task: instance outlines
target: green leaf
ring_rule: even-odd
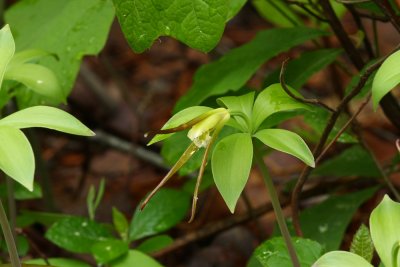
[[[266,20],[278,26],[285,27],[290,27],[303,24],[301,19],[289,8],[289,5],[285,3],[280,0],[253,0],[252,3],[260,15]]]
[[[71,252],[80,253],[90,253],[92,245],[98,242],[112,237],[112,236],[106,227],[102,225],[90,220],[86,218],[76,217],[69,217],[56,222],[49,228],[45,235],[46,238],[55,244]]]
[[[28,140],[21,130],[10,127],[4,126],[0,126],[0,169],[13,179],[32,192],[33,188],[34,172],[35,166],[34,155],[30,144]]]
[[[136,210],[133,216],[130,227],[129,240],[133,241],[144,237],[153,235],[165,231],[174,226],[184,218],[189,207],[190,198],[189,195],[184,192],[171,189],[160,189],[148,203],[145,208],[141,211],[139,207]]]
[[[58,60],[54,57],[41,58],[40,63],[55,72],[60,84],[64,96],[68,96],[72,88],[78,72],[82,57],[86,55],[97,55],[103,47],[107,38],[110,26],[114,18],[114,9],[111,0],[71,0],[67,1],[63,0],[37,0],[35,1],[26,0],[19,1],[7,10],[5,14],[5,20],[11,25],[12,29],[16,34],[15,39],[19,52],[26,49],[39,49],[58,56]]]
[[[374,245],[370,235],[369,229],[363,224],[362,224],[357,231],[354,236],[350,247],[350,252],[358,255],[364,258],[366,261],[371,262],[374,252]]]
[[[219,98],[217,99],[217,103],[221,106],[223,106],[227,108],[232,117],[234,117],[243,132],[247,132],[251,131],[251,125],[248,125],[251,123],[251,119],[253,107],[254,99],[254,91],[245,95],[239,96],[230,96]],[[239,114],[241,115],[234,115]]]
[[[392,261],[392,251],[394,244],[399,242],[400,238],[399,224],[400,218],[400,204],[391,200],[386,194],[380,203],[372,212],[370,218],[370,226],[371,236],[375,246],[377,252],[381,260],[385,266],[396,266]],[[397,257],[397,266],[399,266],[400,260],[399,254]]]
[[[95,134],[93,132],[74,117],[66,112],[56,108],[47,106],[35,106],[33,107],[27,108],[16,112],[0,120],[0,125],[1,127],[5,126],[23,129],[23,128],[36,127],[41,127],[55,130],[71,134],[86,136],[91,136]]]
[[[232,18],[240,11],[247,1],[248,0],[229,0],[229,7],[227,16],[227,20],[225,21],[229,21]]]
[[[254,104],[252,119],[253,131],[257,130],[260,125],[267,117],[277,112],[284,111],[288,111],[298,109],[311,109],[308,105],[299,102],[288,95],[283,89],[280,84],[273,84],[264,89],[258,96]],[[300,95],[292,89],[291,89],[295,95]]]
[[[156,261],[156,260],[145,254],[144,253],[137,250],[129,250],[128,254],[122,258],[115,261],[111,263],[110,267],[122,267],[133,266],[154,267],[162,267],[162,265]]]
[[[301,137],[295,133],[287,130],[279,129],[265,129],[257,132],[254,136],[264,143],[266,145],[272,148],[280,151],[294,156],[301,160],[306,164],[312,167],[315,167],[314,157],[307,145]]]
[[[127,243],[121,240],[111,239],[109,240],[101,241],[97,243],[94,244],[91,248],[91,252],[98,263],[107,263],[125,254],[129,251],[129,247]]]
[[[27,49],[14,54],[8,66],[10,68],[12,68],[20,65],[26,63],[39,60],[40,59],[47,56],[50,56],[51,54],[43,50],[35,49]]]
[[[143,242],[138,246],[135,248],[138,250],[148,254],[158,251],[168,246],[173,243],[173,239],[170,236],[166,235],[158,235],[160,236],[155,236],[148,239]]]
[[[261,266],[268,267],[293,267],[284,239],[281,237],[276,237],[263,242],[260,246],[256,248],[253,255],[257,258]],[[309,267],[322,255],[323,249],[321,245],[317,242],[307,239],[295,237],[292,239],[295,250],[297,255],[300,262],[300,267]]]
[[[65,101],[65,97],[56,77],[53,71],[46,67],[36,64],[26,63],[15,66],[11,68],[8,68],[4,76],[4,79],[9,80],[13,80],[24,84],[27,88],[32,90],[39,94],[43,95],[61,102]]]
[[[338,249],[342,241],[342,239],[347,227],[355,213],[361,204],[371,197],[378,188],[375,187],[340,196],[331,196],[326,200],[319,204],[303,211],[300,215],[300,220],[304,236],[318,242],[325,247],[326,252],[327,251]]]
[[[33,190],[31,191],[27,190],[25,187],[18,183],[15,183],[13,187],[14,187],[14,198],[17,200],[24,200],[37,199],[42,197],[42,190],[39,184],[34,182],[33,186]],[[0,184],[0,197],[7,197],[7,186],[5,183],[1,183],[3,184]]]
[[[286,68],[285,75],[285,82],[289,85],[296,89],[300,89],[309,79],[312,75],[323,69],[330,64],[339,56],[342,51],[341,49],[321,49],[313,51],[307,52],[302,53],[299,58],[289,61]],[[279,77],[281,69],[279,68],[268,76],[264,82],[264,85],[267,86],[274,83],[279,83]]]
[[[177,113],[168,120],[161,129],[168,129],[177,127],[183,124],[188,122],[193,119],[207,112],[212,110],[213,109],[208,107],[202,106],[194,106],[183,110]],[[169,134],[158,134],[153,137],[147,145],[151,145],[152,144],[163,140],[173,135],[173,133]]]
[[[359,145],[353,145],[342,152],[338,155],[325,161],[316,168],[312,173],[313,175],[322,176],[348,177],[350,176],[371,177],[381,178],[381,173],[379,169],[374,160],[369,152]]]
[[[50,226],[54,223],[63,219],[73,217],[70,215],[58,213],[37,212],[25,210],[23,210],[19,213],[21,213],[17,218],[17,223],[18,227],[25,227],[30,225],[34,223],[39,223],[46,226]]]
[[[313,128],[316,134],[315,139],[319,140],[330,117],[330,112],[326,110],[319,107],[313,107],[313,112],[304,112],[304,120],[307,124],[309,126]],[[348,120],[350,118],[346,115],[341,115],[335,125],[329,136],[328,141],[332,140],[341,129]],[[339,137],[338,142],[345,143],[358,143],[357,138],[352,134],[350,130],[347,130]],[[306,132],[310,132],[309,130]]]
[[[193,48],[200,50],[204,52],[208,52],[216,46],[223,33],[228,13],[229,3],[225,0],[180,0],[176,1],[170,0],[113,0],[116,10],[117,16],[126,39],[135,52],[140,53],[149,48],[155,40],[161,36],[171,36]]]
[[[259,68],[262,64],[278,54],[287,50],[306,41],[320,36],[326,33],[313,29],[301,27],[287,28],[273,29],[259,32],[253,40],[243,46],[233,49],[216,61],[202,66],[196,73],[193,84],[189,91],[179,100],[174,110],[178,111],[190,106],[197,105],[209,97],[224,94],[230,90],[237,91],[244,85]]]
[[[400,51],[397,51],[388,57],[383,63],[378,70],[374,78],[372,86],[372,91],[373,105],[375,109],[376,109],[381,99],[390,91],[396,86],[400,83],[400,69],[399,65],[400,57]]]
[[[114,226],[116,230],[119,234],[123,240],[128,240],[128,236],[129,226],[128,222],[124,214],[121,213],[117,208],[113,207],[112,211],[113,221]]]
[[[373,267],[372,265],[363,258],[355,254],[349,252],[343,251],[332,251],[325,254],[315,262],[312,266],[315,267],[353,267],[357,266],[358,267]]]
[[[215,183],[218,189],[229,209],[233,214],[237,202],[247,182],[252,164],[253,150],[252,140],[250,135],[245,133],[237,133],[227,137],[218,142],[212,154],[212,171]]]
[[[49,258],[48,260],[51,265],[55,267],[89,267],[91,266],[81,261],[75,260],[76,259],[58,258]],[[45,261],[42,259],[33,259],[31,260],[25,261],[25,263],[39,265],[43,266],[42,265],[46,266],[47,265]]]
[[[1,90],[2,81],[8,65],[15,52],[15,45],[14,41],[9,25],[5,25],[0,31],[0,88]]]

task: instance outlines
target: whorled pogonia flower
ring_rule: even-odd
[[[223,108],[217,108],[203,113],[191,120],[176,127],[164,129],[155,132],[154,134],[166,134],[173,133],[184,130],[190,129],[187,135],[192,142],[179,159],[157,186],[146,198],[141,205],[141,209],[143,209],[154,195],[190,158],[193,154],[203,147],[205,148],[205,152],[203,156],[201,166],[198,175],[194,192],[192,203],[191,217],[190,217],[189,222],[193,221],[195,214],[198,197],[199,189],[207,162],[209,152],[220,131],[231,116],[227,109]],[[144,135],[147,137],[148,134]]]

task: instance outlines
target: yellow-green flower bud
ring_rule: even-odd
[[[209,116],[208,116],[199,122],[192,126],[188,133],[188,138],[192,140],[194,144],[198,147],[207,147],[211,139],[210,133],[219,125],[224,124],[230,117],[229,111],[224,108],[219,108],[210,112]]]

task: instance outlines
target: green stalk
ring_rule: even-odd
[[[286,244],[292,263],[294,267],[300,267],[300,263],[294,248],[289,231],[286,224],[282,209],[280,205],[279,199],[271,178],[266,167],[264,162],[256,146],[254,146],[254,157],[257,165],[260,170],[267,188],[276,217],[280,230]]]
[[[10,227],[1,199],[0,200],[0,223],[4,236],[8,249],[10,256],[11,266],[14,267],[21,267],[21,264],[19,259],[17,250],[13,236]]]

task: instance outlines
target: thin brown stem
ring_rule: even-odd
[[[281,86],[288,95],[297,101],[300,102],[308,104],[316,105],[324,108],[331,112],[334,112],[334,110],[325,104],[316,99],[305,99],[301,97],[299,97],[292,93],[288,87],[287,86],[284,77],[286,69],[287,64],[289,60],[290,59],[287,59],[282,62],[282,65],[279,77]]]

